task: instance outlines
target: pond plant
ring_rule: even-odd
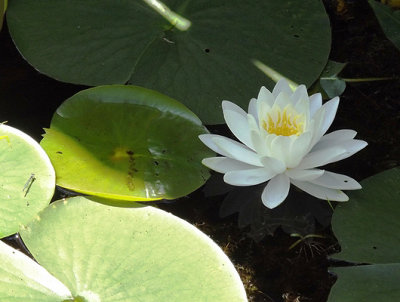
[[[229,128],[242,144],[225,137],[209,134],[200,135],[200,139],[212,150],[225,156],[203,159],[203,164],[216,171],[224,174],[224,181],[229,184],[239,186],[251,186],[269,181],[262,193],[261,199],[265,206],[272,209],[280,205],[288,195],[290,183],[304,191],[320,199],[335,201],[347,201],[348,197],[340,190],[352,190],[362,188],[354,179],[346,176],[318,169],[316,167],[347,158],[362,149],[367,145],[364,141],[354,140],[356,132],[352,130],[340,130],[324,135],[332,123],[336,113],[339,102],[338,96],[322,105],[322,94],[315,94],[309,97],[305,86],[301,85],[293,91],[286,80],[282,79],[277,83],[272,92],[262,86],[257,99],[250,100],[248,114],[236,105],[228,101],[223,101],[222,105],[225,120]]]
[[[183,301],[215,302],[259,301],[251,295],[256,291],[261,292],[263,301],[278,301],[253,287],[245,269],[230,259],[229,244],[235,246],[240,242],[217,243],[190,222],[177,216],[184,204],[195,198],[201,204],[214,204],[212,216],[228,216],[237,212],[243,240],[253,245],[268,241],[280,230],[292,238],[285,251],[308,247],[312,258],[323,250],[317,241],[328,238],[319,229],[332,230],[340,248],[329,252],[339,263],[330,260],[330,270],[339,276],[328,298],[328,302],[393,301],[399,300],[400,257],[399,217],[400,169],[394,167],[358,182],[351,177],[320,168],[348,158],[368,145],[365,141],[355,139],[356,131],[347,128],[327,132],[340,113],[339,97],[350,83],[393,79],[388,77],[349,78],[341,75],[347,64],[328,59],[331,45],[331,31],[328,17],[322,1],[307,0],[298,2],[275,0],[230,1],[218,0],[177,1],[139,0],[112,1],[108,0],[0,0],[0,22],[3,34],[8,30],[18,51],[37,71],[60,82],[73,83],[73,92],[39,125],[45,132],[39,143],[28,134],[13,127],[15,118],[1,115],[0,139],[0,301],[65,301],[86,302],[111,301]],[[388,38],[399,48],[399,14],[383,4],[370,0],[370,4]],[[283,301],[308,301],[300,293],[281,292]],[[18,96],[16,92],[0,84],[0,98]],[[253,263],[252,253],[242,257]],[[341,168],[346,174],[355,172]],[[8,23],[3,26],[3,15]]]

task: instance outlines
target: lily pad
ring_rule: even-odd
[[[274,83],[256,66],[262,63],[297,83],[310,85],[318,78],[328,59],[331,39],[329,20],[321,1],[307,0],[294,2],[287,0],[253,0],[249,1],[203,0],[190,1],[176,0],[155,1],[127,0],[118,1],[102,0],[14,0],[9,5],[7,20],[11,35],[19,50],[27,61],[44,74],[59,80],[76,84],[95,85],[131,83],[159,91],[184,103],[207,124],[222,123],[223,119],[220,113],[221,99],[228,99],[244,107],[248,104],[249,96],[255,96],[263,84],[272,89]],[[178,27],[184,20],[188,26]]]
[[[348,203],[338,204],[333,215],[332,222],[332,228],[341,246],[341,252],[333,257],[353,262],[374,263],[400,263],[400,255],[399,251],[400,243],[400,208],[399,204],[400,196],[400,168],[395,168],[367,178],[361,182],[363,189],[358,191],[349,192],[350,201]]]
[[[219,247],[206,235],[187,222],[168,213],[153,207],[120,208],[107,206],[79,196],[65,200],[59,200],[40,213],[37,219],[21,229],[20,234],[26,245],[36,260],[69,289],[74,299],[79,297],[84,301],[177,301],[222,302],[247,301],[243,285],[233,265]],[[0,298],[6,289],[0,285]]]
[[[144,88],[132,86],[110,85],[81,91],[64,102],[57,110],[52,119],[50,129],[47,129],[41,144],[49,155],[57,173],[57,185],[79,192],[97,196],[116,199],[142,201],[158,199],[173,199],[187,195],[201,186],[209,176],[208,169],[201,164],[202,159],[213,154],[198,140],[198,135],[208,132],[199,119],[182,104],[164,95]]]
[[[383,264],[359,266],[355,267],[335,268],[334,272],[338,274],[338,280],[333,287],[329,296],[328,302],[357,302],[398,301],[400,298],[400,289],[399,285],[400,275],[400,263],[395,264]]]
[[[396,301],[400,299],[399,281],[400,277],[400,256],[399,252],[400,242],[400,225],[399,221],[400,209],[398,202],[400,198],[400,168],[395,168],[371,177],[361,182],[364,189],[349,193],[350,201],[345,204],[340,204],[335,210],[332,220],[333,230],[341,246],[341,252],[333,257],[353,262],[371,263],[367,265],[353,267],[333,268],[338,274],[338,282],[333,286],[328,302],[334,302],[338,301],[345,302],[362,301],[366,302],[385,301]]]
[[[400,50],[400,11],[392,9],[388,6],[373,0],[368,1],[374,11],[377,18],[382,28],[388,39],[392,41],[395,46]]]
[[[54,193],[55,185],[55,172],[47,155],[37,142],[29,136],[18,129],[2,124],[0,124],[0,212],[0,238],[10,235],[17,232],[21,224],[27,224],[40,211],[48,205]]]

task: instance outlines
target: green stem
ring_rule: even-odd
[[[376,77],[372,77],[374,78],[339,78],[342,80],[346,82],[362,82],[377,81],[392,80],[395,78],[391,77],[380,77],[382,78]]]
[[[191,25],[191,21],[185,18],[170,10],[165,4],[160,1],[156,0],[142,0],[167,20],[175,27],[179,30],[184,31],[188,30]]]

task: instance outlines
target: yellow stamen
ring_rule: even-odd
[[[267,121],[263,119],[262,127],[270,134],[274,134],[283,136],[300,135],[303,131],[303,122],[298,122],[299,118],[301,118],[301,115],[296,115],[292,117],[291,113],[288,114],[286,109],[284,109],[282,114],[280,110],[277,111],[277,117],[275,121],[271,115],[272,114],[267,113]]]

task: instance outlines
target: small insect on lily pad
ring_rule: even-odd
[[[209,177],[208,171],[201,163],[202,158],[210,156],[210,151],[198,140],[198,135],[207,132],[198,117],[183,105],[177,101],[157,92],[136,86],[108,85],[81,91],[64,102],[57,110],[41,144],[48,153],[57,173],[57,185],[79,192],[113,199],[142,201],[160,199],[172,199],[184,196],[199,188]]]
[[[26,134],[19,130],[4,124],[0,124],[0,226],[0,238],[16,233],[21,225],[29,222],[40,211],[48,205],[54,193],[55,185],[55,172],[47,155],[36,141]]]

